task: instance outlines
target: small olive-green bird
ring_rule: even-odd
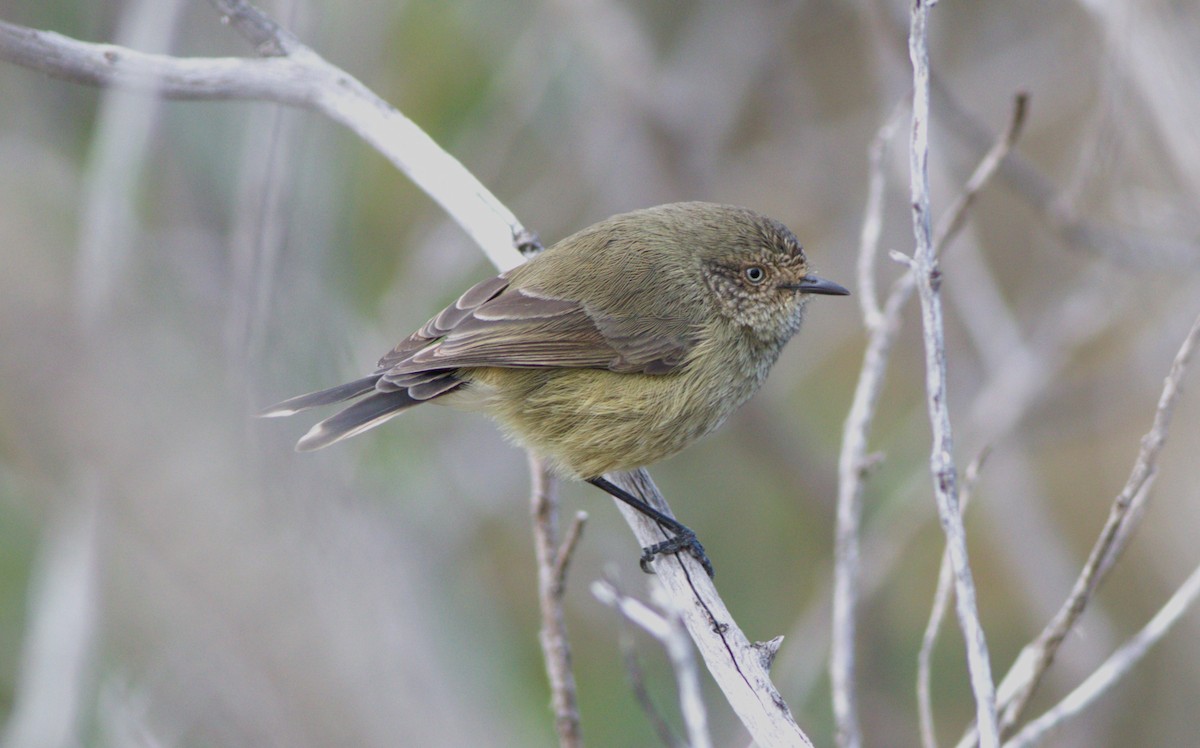
[[[265,416],[280,416],[356,398],[357,402],[314,426],[297,444],[298,451],[318,449],[366,431],[418,404],[431,402],[487,413],[516,442],[547,460],[561,476],[585,480],[652,517],[675,534],[669,540],[643,550],[643,568],[657,555],[689,549],[712,571],[693,532],[605,479],[604,474],[647,466],[670,456],[719,426],[760,387],[786,342],[797,332],[810,294],[847,295],[846,288],[810,273],[805,254],[793,233],[780,223],[745,208],[700,202],[669,204],[614,216],[564,239],[522,265],[476,285],[380,359],[374,373],[339,386],[286,400],[261,413]]]

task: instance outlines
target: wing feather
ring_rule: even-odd
[[[625,373],[668,374],[681,366],[694,346],[696,332],[686,321],[613,316],[596,313],[582,302],[557,297],[531,288],[511,288],[505,275],[477,285],[380,360],[377,372],[383,376],[377,386],[382,390],[408,388],[427,381],[421,374],[470,367],[563,367],[598,368]]]

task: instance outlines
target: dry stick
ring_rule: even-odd
[[[870,337],[856,391],[844,425],[838,470],[838,496],[835,538],[835,562],[829,666],[837,744],[845,748],[860,748],[862,740],[855,681],[856,612],[860,581],[860,531],[864,482],[871,461],[867,453],[869,431],[886,370],[890,349],[899,325],[900,304],[896,290],[890,294],[886,312],[880,309],[875,282],[875,263],[882,226],[883,202],[886,184],[885,165],[889,142],[899,122],[898,111],[878,131],[870,149],[870,177],[857,264],[857,274],[861,311]]]
[[[571,665],[571,655],[563,608],[567,567],[586,518],[584,513],[578,514],[565,541],[559,547],[558,532],[558,501],[557,481],[541,459],[530,454],[530,467],[533,480],[531,495],[531,508],[538,574],[538,594],[542,623],[539,637],[551,690],[551,699],[560,747],[577,748],[583,745],[575,681]]]
[[[665,616],[637,600],[621,594],[614,585],[608,582],[594,582],[591,587],[593,595],[601,602],[620,612],[626,619],[640,627],[656,638],[663,646],[674,669],[679,692],[680,707],[688,737],[687,745],[691,748],[711,748],[712,744],[707,725],[707,712],[703,703],[697,670],[681,615],[668,607]],[[654,590],[654,596],[660,605],[671,606],[672,600],[660,586]]]
[[[1197,567],[1168,601],[1142,629],[1118,649],[1090,676],[1064,699],[1041,716],[1027,724],[1018,734],[1004,744],[1004,748],[1028,748],[1040,742],[1047,734],[1078,714],[1097,699],[1138,663],[1153,645],[1157,643],[1200,596],[1200,567]]]
[[[854,636],[860,572],[859,535],[864,484],[869,465],[868,444],[877,404],[884,382],[892,348],[901,326],[901,313],[916,287],[913,272],[907,272],[894,282],[881,312],[875,315],[880,306],[874,296],[874,278],[864,281],[864,276],[873,273],[879,228],[867,226],[879,222],[883,195],[876,201],[876,184],[882,180],[884,150],[879,141],[889,135],[890,124],[884,124],[872,148],[872,178],[858,262],[860,290],[869,289],[861,303],[869,338],[852,403],[844,427],[839,463],[839,482],[830,666],[838,744],[849,747],[861,744],[854,685]],[[1015,96],[1012,115],[1006,129],[989,150],[938,227],[934,245],[934,253],[940,253],[958,233],[975,198],[1000,167],[1021,134],[1028,109],[1028,96],[1022,92]]]
[[[522,262],[522,253],[539,247],[536,238],[474,176],[414,124],[347,73],[329,63],[248,3],[232,0],[212,0],[230,23],[253,43],[260,54],[276,55],[262,59],[220,58],[183,58],[146,54],[113,45],[84,43],[55,33],[38,31],[0,22],[0,58],[71,81],[100,86],[118,85],[173,99],[210,100],[261,100],[315,110],[348,127],[391,161],[431,197],[472,237],[498,269],[510,268]],[[706,575],[688,562],[658,564],[658,575],[679,609],[711,672],[754,739],[762,746],[811,745],[767,675],[764,655],[773,645],[751,645],[736,625]],[[661,509],[667,506],[644,470],[633,475],[636,485],[624,484]],[[656,525],[627,516],[643,546],[663,538]],[[689,613],[704,610],[704,620],[720,621],[719,625],[703,623]]]
[[[1114,303],[1110,292],[1105,292],[1093,281],[1083,281],[1076,292],[1067,296],[1057,308],[1043,315],[1047,323],[1034,335],[1041,340],[1035,348],[1019,344],[1016,349],[1007,349],[1009,356],[1002,368],[996,372],[972,405],[971,420],[989,426],[989,440],[998,441],[1022,418],[1034,401],[1034,393],[1066,364],[1068,352],[1109,325],[1121,308],[1121,303]],[[935,745],[929,681],[930,658],[938,636],[948,598],[948,556],[943,554],[937,590],[918,659],[918,705],[923,743],[927,748]],[[966,493],[962,509],[966,509]],[[972,470],[968,467],[968,482]]]
[[[1106,292],[1093,280],[1085,281],[1052,310],[1042,315],[1046,322],[1033,336],[1039,343],[1034,347],[1019,345],[1015,350],[1007,349],[1009,356],[976,399],[972,407],[971,420],[989,426],[989,440],[998,441],[1015,426],[1034,401],[1034,393],[1066,364],[1068,351],[1076,348],[1109,325],[1119,314],[1122,304],[1114,303],[1111,292]],[[923,743],[927,746],[935,744],[932,738],[932,710],[929,706],[927,664],[942,620],[948,558],[943,554],[941,574],[918,665],[918,697]]]
[[[910,161],[913,220],[916,250],[911,262],[921,304],[926,356],[926,381],[929,415],[933,433],[930,467],[939,517],[946,536],[954,573],[958,617],[965,641],[971,685],[976,701],[981,745],[985,748],[995,748],[999,744],[994,689],[985,635],[979,619],[959,502],[947,392],[946,359],[940,289],[941,276],[933,246],[928,169],[929,70],[927,31],[928,7],[926,0],[913,0],[909,44],[914,76],[913,130]]]
[[[918,674],[917,683],[918,711],[921,737],[924,748],[938,748],[933,715],[931,693],[932,653],[953,593],[953,579],[951,563],[948,551],[943,551],[934,599],[928,622],[923,634],[922,645],[918,654]],[[964,478],[961,499],[961,509],[964,514],[969,505],[973,490],[990,449],[986,447],[969,465]]]
[[[1002,724],[1004,731],[1011,731],[1066,637],[1084,611],[1110,566],[1109,560],[1121,552],[1132,534],[1130,522],[1140,514],[1134,510],[1144,504],[1156,477],[1158,457],[1165,442],[1170,422],[1180,391],[1180,382],[1200,336],[1200,317],[1198,317],[1175,357],[1161,393],[1151,429],[1141,440],[1141,447],[1127,482],[1113,502],[1109,515],[1072,590],[1060,609],[1035,640],[1024,648],[1000,684]],[[974,744],[975,736],[972,730],[959,743],[960,748]]]
[[[863,483],[868,470],[867,437],[887,363],[887,351],[891,342],[886,335],[885,317],[879,306],[874,277],[874,268],[882,222],[882,208],[885,185],[884,161],[895,122],[890,120],[877,132],[870,151],[870,178],[858,258],[858,282],[860,303],[865,325],[871,335],[855,395],[844,425],[838,470],[839,476],[835,544],[835,562],[829,666],[837,745],[847,748],[860,748],[862,737],[854,684],[855,666],[856,611],[860,580],[860,535]]]
[[[636,644],[628,629],[628,620],[622,616],[622,625],[618,634],[618,647],[621,652],[627,675],[634,697],[663,745],[669,748],[678,748],[679,742],[669,725],[653,701],[646,684],[644,673],[638,659]]]

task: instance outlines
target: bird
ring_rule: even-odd
[[[296,444],[297,451],[318,450],[367,431],[419,404],[434,403],[488,414],[511,440],[544,459],[558,476],[586,481],[652,518],[673,534],[667,540],[642,549],[643,570],[659,555],[689,550],[712,576],[712,565],[693,531],[611,482],[605,475],[649,466],[673,455],[715,429],[759,389],[785,345],[800,328],[806,303],[814,295],[849,295],[847,288],[811,273],[802,245],[785,225],[745,207],[704,202],[678,202],[615,215],[567,237],[515,268],[476,284],[379,359],[373,373],[338,386],[287,399],[260,412],[261,417],[278,417],[353,400],[353,404],[314,425]]]

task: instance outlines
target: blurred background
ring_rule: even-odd
[[[261,406],[370,371],[379,355],[492,269],[462,232],[376,152],[321,116],[260,103],[165,102],[69,84],[5,63],[0,70],[0,709],[6,746],[431,746],[556,744],[540,650],[526,460],[482,417],[420,408],[370,434],[316,454],[295,455],[291,446],[317,417],[264,422],[251,417]],[[1200,307],[1200,139],[1200,5],[1182,0],[943,2],[932,12],[934,210],[945,209],[1009,114],[1016,91],[1029,91],[1032,109],[1015,158],[984,193],[944,263],[952,408],[960,467],[991,446],[968,519],[980,605],[998,675],[1059,606],[1128,474],[1172,357]],[[690,198],[748,205],[792,226],[821,274],[853,287],[873,137],[896,111],[903,118],[888,158],[882,248],[911,252],[907,149],[907,2],[407,0],[299,0],[262,6],[319,52],[401,109],[455,155],[548,243],[614,212]],[[721,431],[653,472],[678,515],[704,538],[728,606],[752,640],[788,635],[772,675],[816,744],[833,743],[827,660],[837,454],[866,339],[857,299],[818,299],[763,390]],[[915,662],[943,548],[930,493],[921,342],[913,304],[898,342],[870,445],[883,457],[867,483],[859,680],[867,745],[916,745]],[[1145,524],[1034,702],[1031,716],[1063,696],[1158,608],[1198,561],[1200,373],[1190,372]],[[589,486],[565,486],[564,511],[591,514],[565,596],[586,741],[599,747],[658,743],[620,664],[621,622],[586,589],[605,572],[644,596],[636,543],[607,498]],[[1200,692],[1200,614],[1193,612],[1128,678],[1054,741],[1063,746],[1193,745]],[[0,19],[76,37],[183,55],[248,55],[251,50],[205,3],[165,0],[0,2]],[[935,657],[935,702],[943,741],[954,741],[973,713],[958,634],[950,624]],[[678,724],[673,674],[655,643],[636,638],[649,689],[669,721]],[[716,743],[745,746],[747,737],[714,687],[705,686]],[[885,255],[877,269],[882,290],[899,274]]]

